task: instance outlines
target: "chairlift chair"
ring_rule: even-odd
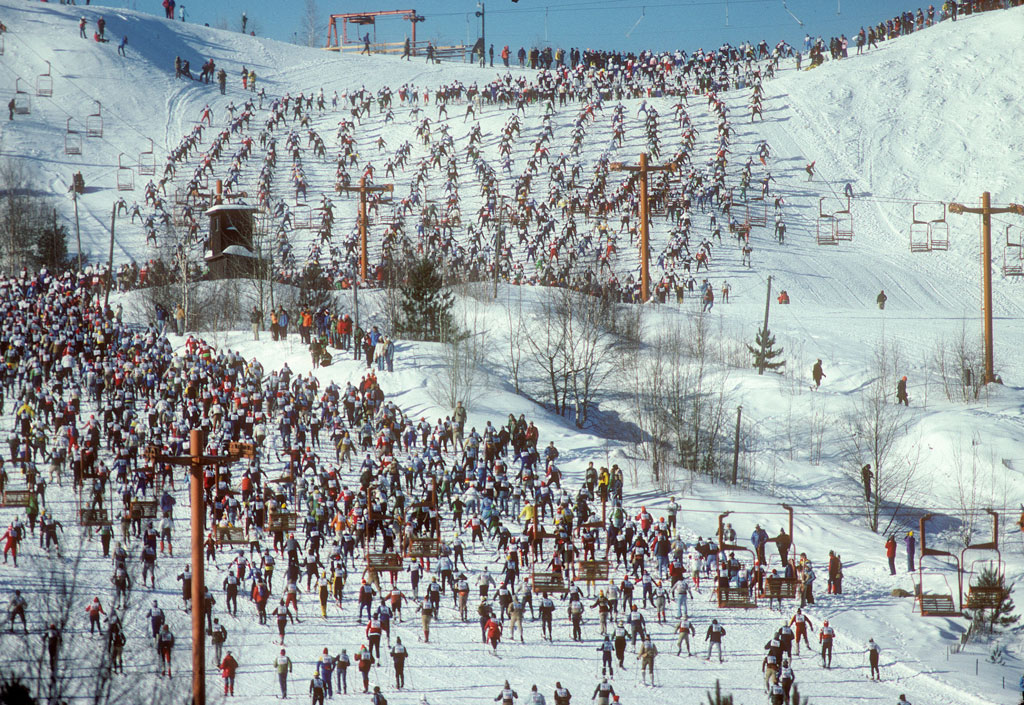
[[[38,76],[36,80],[36,95],[42,97],[52,97],[53,93],[53,79],[51,73],[51,66],[50,61],[46,61],[47,67],[48,67],[46,72]]]
[[[928,512],[919,519],[920,556],[918,562],[918,580],[915,590],[915,600],[920,612],[921,616],[928,617],[934,616],[943,617],[962,616],[953,600],[953,593],[945,576],[940,573],[933,571],[924,572],[924,559],[929,556],[944,556],[952,560],[956,565],[958,580],[962,577],[960,559],[953,553],[929,547],[927,541],[927,522],[935,516]],[[926,590],[924,579],[926,575],[941,579],[945,587],[931,590]],[[937,581],[929,580],[930,584]]]
[[[125,155],[121,153],[118,158],[117,183],[117,187],[118,191],[134,191],[134,175],[132,169],[124,164],[124,159]]]
[[[941,203],[941,217],[933,219],[929,222],[930,231],[929,236],[932,250],[943,251],[948,250],[949,240],[949,228],[946,219],[946,203]]]
[[[79,523],[84,527],[99,527],[113,525],[105,508],[91,508],[81,507],[79,515]]]
[[[79,131],[72,129],[71,124],[72,117],[68,117],[66,123],[65,146],[65,155],[82,155],[82,137]]]
[[[1022,242],[1022,232],[1020,226],[1011,225],[1007,225],[1006,232],[1006,242],[1003,254],[1003,264],[1002,269],[1004,276],[1020,276],[1024,275],[1024,242]]]
[[[833,222],[834,236],[836,240],[845,241],[851,241],[853,238],[854,230],[851,203],[851,199],[847,196],[846,208],[833,212]]]
[[[965,558],[966,551],[993,551],[996,555],[995,559],[979,560],[972,562],[970,575],[974,575],[975,570],[974,566],[978,563],[989,563],[995,567],[998,578],[998,584],[994,586],[983,586],[976,584],[969,576],[968,583],[966,606],[963,602],[962,583],[961,576],[961,608],[966,607],[970,609],[994,609],[1001,603],[1004,593],[1004,581],[1005,569],[999,548],[999,514],[990,508],[984,509],[992,518],[992,535],[990,540],[985,542],[969,544],[961,551],[961,569],[966,565]]]
[[[838,241],[836,237],[835,219],[831,213],[824,212],[823,205],[826,197],[819,197],[819,214],[816,223],[816,240],[818,245],[837,245]]]
[[[96,112],[91,114],[86,117],[86,136],[92,138],[103,138],[103,122],[101,105],[100,101],[94,101],[96,105]]]
[[[31,113],[31,100],[29,94],[21,86],[22,78],[16,78],[15,93],[14,99],[15,103],[14,110],[15,114],[23,115]]]
[[[745,204],[746,212],[746,220],[751,226],[764,227],[767,223],[767,202],[762,199],[755,199]]]
[[[141,175],[154,175],[156,172],[156,164],[154,150],[154,144],[152,138],[149,138],[149,149],[140,152],[138,162],[138,173]]]

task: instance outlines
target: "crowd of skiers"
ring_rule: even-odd
[[[251,629],[273,622],[282,651],[272,665],[285,698],[294,663],[284,649],[291,623],[315,618],[329,624],[354,616],[366,639],[350,654],[333,643],[302,660],[317,672],[308,685],[314,700],[347,690],[347,668],[356,666],[363,692],[370,692],[386,641],[397,688],[405,688],[409,652],[392,628],[417,617],[424,644],[438,624],[479,619],[482,642],[496,653],[503,639],[526,638],[527,617],[540,620],[540,638],[554,641],[558,624],[574,642],[597,636],[606,677],[625,667],[626,648],[634,650],[643,682],[655,684],[655,663],[673,602],[677,656],[697,632],[689,602],[697,595],[739,590],[781,600],[772,581],[798,580],[800,605],[814,604],[812,564],[783,529],[774,538],[755,526],[750,562],[736,558],[736,532],[728,523],[716,539],[692,538],[690,525],[701,520],[672,498],[661,514],[623,504],[623,471],[589,464],[576,485],[561,474],[559,449],[522,416],[476,427],[461,404],[442,419],[413,418],[384,396],[372,372],[353,385],[326,384],[283,368],[268,372],[257,362],[190,337],[177,353],[155,328],[131,327],[118,321],[89,277],[44,272],[0,280],[0,347],[6,352],[0,382],[16,420],[2,472],[5,492],[20,486],[49,514],[67,506],[46,501],[47,485],[69,486],[79,496],[80,512],[48,520],[68,533],[78,518],[101,540],[87,551],[110,561],[112,599],[94,595],[84,607],[90,633],[103,636],[115,673],[135,654],[122,620],[146,619],[161,674],[171,676],[176,645],[173,623],[156,597],[168,589],[168,566],[188,543],[178,527],[187,483],[175,484],[176,468],[145,451],[150,446],[169,456],[182,454],[191,428],[199,428],[205,453],[226,454],[231,441],[255,444],[256,458],[205,472],[207,582],[203,604],[192,605],[192,575],[187,565],[178,575],[184,611],[202,610],[226,696],[233,694],[245,651],[232,643],[222,618],[253,620]],[[58,651],[66,627],[38,622],[47,612],[43,597],[13,593],[7,622],[45,631]],[[792,683],[792,656],[785,626],[764,664],[768,689]],[[30,504],[10,521],[4,540],[6,557],[37,528]],[[707,657],[725,658],[726,625],[716,617],[706,624]],[[789,621],[797,651],[814,626],[799,608]],[[818,633],[823,667],[830,667],[834,632],[826,620]],[[829,593],[841,594],[842,564],[835,553],[828,556]],[[613,577],[603,580],[580,574],[584,561],[604,561]],[[140,601],[153,605],[143,616],[126,608]],[[41,538],[39,551],[61,551]],[[152,502],[154,517],[143,516],[145,502]],[[777,560],[764,549],[772,542],[778,550]]]

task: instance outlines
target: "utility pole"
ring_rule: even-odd
[[[113,285],[113,261],[114,243],[115,225],[117,209],[116,202],[112,207],[108,261],[108,279],[104,301],[104,307],[108,305],[110,291]],[[77,229],[77,199],[76,201],[76,231]],[[81,260],[78,265],[81,267]]]
[[[736,486],[738,478],[738,462],[739,452],[740,430],[741,424],[742,406],[738,406],[735,431],[733,464],[732,475],[732,484]]]
[[[83,269],[81,239],[80,236],[80,227],[78,209],[78,192],[76,188],[73,192],[73,196],[75,220],[75,226],[77,246],[78,270],[81,273]]]
[[[352,336],[353,359],[359,360],[360,341],[357,340],[357,333],[359,330],[359,304],[358,293],[359,283],[358,278],[353,281],[353,292],[354,316]]]
[[[485,23],[485,6],[484,2],[478,2],[477,5],[480,9],[474,14],[481,19],[480,57],[480,66],[483,67],[486,65],[486,46]]]
[[[206,705],[205,675],[206,671],[205,658],[204,601],[205,590],[203,545],[204,541],[206,508],[203,485],[203,468],[212,465],[217,466],[234,462],[242,457],[255,458],[255,445],[233,442],[229,454],[220,456],[206,456],[202,455],[203,433],[200,429],[192,429],[190,433],[190,454],[183,456],[167,456],[160,454],[155,445],[147,449],[147,459],[154,463],[164,463],[190,467],[191,558],[192,582],[192,705]]]
[[[970,208],[958,203],[950,203],[948,209],[951,214],[978,214],[982,216],[982,270],[983,296],[982,307],[984,336],[983,340],[985,364],[984,382],[988,384],[997,380],[994,371],[994,343],[992,303],[991,240],[991,216],[997,214],[1012,213],[1024,216],[1024,206],[1010,203],[1007,207],[992,208],[990,192],[986,191],[982,195],[981,208]]]
[[[675,167],[672,163],[656,166],[649,165],[646,152],[639,155],[639,164],[635,166],[630,166],[620,162],[611,162],[608,167],[612,171],[628,171],[639,174],[640,190],[640,248],[641,270],[641,298],[644,303],[648,301],[650,293],[650,281],[649,264],[650,260],[649,231],[648,172],[674,171]]]
[[[348,192],[359,192],[359,200],[358,219],[360,234],[360,279],[364,282],[367,278],[367,194],[371,192],[393,192],[393,184],[385,184],[373,186],[368,186],[366,176],[360,178],[359,186],[339,186],[337,190]]]
[[[758,369],[759,375],[763,375],[765,369],[766,359],[766,350],[768,335],[768,327],[771,297],[771,284],[772,278],[770,274],[767,281],[767,286],[766,303],[763,328],[761,338],[760,355],[758,362]]]

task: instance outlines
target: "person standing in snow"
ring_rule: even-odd
[[[823,372],[821,359],[818,359],[812,369],[812,377],[815,383],[815,388],[820,388],[821,380],[826,377],[825,373]]]
[[[881,290],[879,294],[877,295],[876,300],[877,305],[880,310],[884,310],[886,301],[887,301],[887,297],[884,291],[885,290]]]
[[[916,541],[913,531],[909,531],[906,536],[905,540],[905,544],[907,555],[907,571],[911,573],[915,571],[915,560],[914,562],[916,547]]]
[[[896,395],[897,403],[901,403],[906,406],[909,406],[909,399],[907,391],[907,376],[902,376],[900,380],[897,383],[897,391]]]
[[[870,669],[870,678],[875,681],[880,680],[880,671],[879,666],[880,652],[880,648],[876,642],[871,637],[868,644],[868,657]]]
[[[708,641],[708,651],[706,660],[710,660],[713,649],[717,648],[719,661],[723,662],[722,651],[722,639],[726,632],[723,626],[718,623],[717,619],[713,619],[707,630],[705,640]]]

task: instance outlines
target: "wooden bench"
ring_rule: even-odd
[[[34,493],[30,490],[14,490],[6,489],[3,494],[3,507],[27,507],[31,497]]]
[[[533,593],[566,593],[568,588],[561,573],[554,572],[538,573],[533,573]]]
[[[918,599],[922,616],[957,616],[960,614],[956,609],[951,595],[945,594],[919,594]]]
[[[413,558],[435,558],[441,556],[441,548],[440,541],[434,537],[412,536],[409,541],[407,556]]]
[[[798,581],[792,578],[788,579],[784,578],[768,578],[765,582],[765,589],[764,596],[769,599],[795,599],[797,595]]]
[[[249,543],[243,527],[229,526],[215,526],[213,530],[214,537],[218,545],[223,545],[227,544],[232,545],[245,544]]]
[[[967,606],[970,609],[996,609],[1002,601],[1004,590],[1000,586],[984,587],[971,586],[968,593]]]
[[[266,532],[291,532],[295,530],[297,525],[297,515],[293,513],[286,513],[285,512],[272,514],[268,519],[265,528]]]
[[[609,565],[607,560],[595,560],[593,561],[579,561],[577,568],[577,579],[582,581],[595,582],[608,580],[609,576]]]
[[[111,525],[111,521],[105,508],[81,508],[79,516],[79,521],[82,526],[86,527],[90,527]]]
[[[144,519],[155,519],[157,516],[157,509],[158,505],[156,500],[140,500],[136,499],[131,502],[131,510],[132,516]]]
[[[389,572],[394,573],[402,570],[403,562],[402,556],[397,553],[369,553],[367,556],[367,568],[372,571],[381,572]]]
[[[719,608],[756,608],[756,599],[752,597],[747,588],[725,587],[720,587],[716,589]]]

